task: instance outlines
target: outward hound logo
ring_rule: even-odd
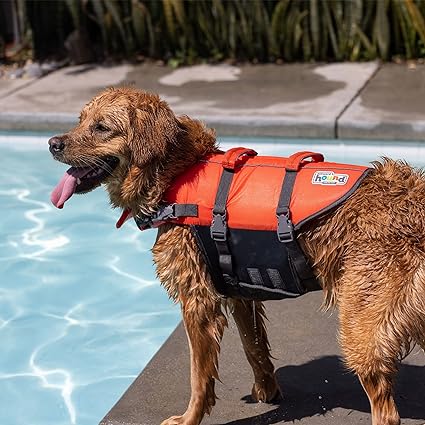
[[[312,178],[312,184],[329,185],[345,185],[348,181],[350,175],[344,174],[337,174],[332,171],[316,171]]]

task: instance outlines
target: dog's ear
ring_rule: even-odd
[[[183,148],[190,145],[192,151],[198,155],[202,156],[215,150],[217,150],[216,143],[216,138],[215,131],[206,127],[201,121],[191,118],[185,115],[183,115],[176,118],[178,127],[178,134],[179,146]]]
[[[143,165],[155,159],[159,159],[163,158],[171,147],[176,144],[178,134],[180,130],[176,118],[165,102],[160,102],[156,104],[145,104],[140,107],[133,109],[130,115],[130,129],[128,142],[133,163],[139,165]]]

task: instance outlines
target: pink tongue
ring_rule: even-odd
[[[81,168],[71,167],[63,176],[58,184],[54,189],[51,194],[50,198],[52,203],[58,208],[63,208],[64,203],[73,195],[76,189],[77,185],[77,179],[83,177],[92,170],[89,168]]]

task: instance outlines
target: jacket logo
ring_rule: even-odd
[[[348,181],[350,175],[344,174],[338,174],[331,171],[316,171],[312,178],[312,184],[327,185],[345,185]]]

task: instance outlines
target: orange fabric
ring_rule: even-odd
[[[324,162],[321,154],[309,152],[297,153],[288,158],[265,156],[253,156],[256,152],[242,148],[234,148],[226,153],[211,155],[198,163],[177,178],[166,194],[164,200],[169,203],[183,203],[197,204],[199,209],[199,217],[187,217],[171,220],[175,223],[210,226],[216,194],[223,168],[228,167],[235,169],[235,173],[228,198],[227,207],[227,219],[229,228],[260,230],[276,230],[277,226],[276,210],[284,177],[286,172],[285,168],[298,170],[290,205],[291,219],[295,226],[302,224],[305,220],[332,205],[353,189],[358,181],[367,171],[368,167],[335,163]]]
[[[238,148],[233,148],[224,153],[224,156],[222,162],[223,167],[227,169],[235,169],[245,159],[244,157],[245,155],[252,156],[256,156],[258,153],[253,150],[240,147],[236,147]]]

